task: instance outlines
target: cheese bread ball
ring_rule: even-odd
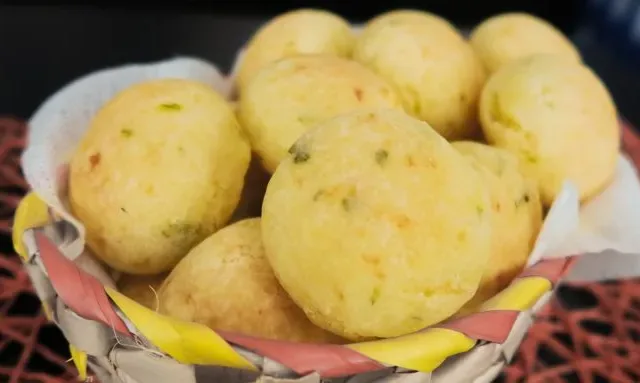
[[[437,15],[419,10],[407,9],[398,9],[384,13],[377,16],[368,21],[365,25],[367,27],[371,27],[377,24],[388,23],[392,24],[409,23],[414,21],[419,22],[427,22],[437,24],[446,29],[455,29],[455,26],[445,19]]]
[[[576,62],[581,62],[580,53],[568,38],[560,31],[547,21],[525,13],[508,13],[495,16],[488,19],[475,28],[470,37],[470,43],[484,64],[489,73],[492,73],[504,65],[536,54],[552,54]]]
[[[475,308],[502,290],[522,271],[532,250],[542,223],[542,209],[537,184],[522,175],[518,158],[505,150],[470,141],[460,141],[452,144],[454,148],[467,157],[475,164],[481,168],[484,179],[490,189],[493,229],[492,228],[493,246],[490,257],[478,290],[475,297],[465,306],[470,309]]]
[[[327,11],[311,9],[301,9],[285,13],[273,19],[259,29],[251,39],[248,44],[239,65],[237,75],[237,87],[241,94],[254,75],[265,65],[283,58],[303,54],[327,54],[342,57],[349,57],[352,51],[355,37],[348,22],[339,16]]]
[[[202,324],[216,330],[228,331],[272,339],[305,342],[332,342],[339,341],[337,337],[313,325],[289,297],[279,284],[265,256],[262,242],[260,218],[252,218],[235,223],[212,235],[192,250],[173,270],[163,285],[160,292],[160,307],[162,313],[184,320]]]
[[[289,157],[281,163],[269,183],[263,206],[263,239],[267,256],[282,285],[315,324],[350,340],[404,335],[442,321],[460,309],[475,293],[485,268],[491,248],[491,225],[489,192],[477,170],[444,139],[427,124],[398,111],[377,109],[357,111],[320,124],[302,136],[292,148]]]
[[[234,113],[237,113],[238,105],[237,101],[233,101],[229,102],[229,104],[231,108]]]
[[[266,189],[268,183],[271,175],[263,168],[258,157],[254,154],[245,177],[245,182],[239,203],[229,222],[234,222],[248,218],[259,217],[261,214],[262,203]]]
[[[482,64],[469,44],[450,23],[434,15],[412,11],[408,13],[395,13],[379,16],[367,25],[357,39],[353,54],[353,59],[372,69],[396,87],[403,101],[406,110],[415,117],[427,122],[439,133],[449,140],[457,140],[474,136],[479,130],[477,122],[477,101],[485,80],[485,71]]]
[[[160,287],[167,276],[167,273],[163,273],[156,275],[132,275],[126,274],[122,275],[118,281],[117,286],[119,292],[138,303],[152,310],[157,310],[159,305],[158,294]]]
[[[87,244],[99,258],[116,270],[131,274],[157,274],[169,270],[195,245],[225,224],[237,205],[250,159],[250,148],[228,103],[210,87],[190,80],[165,79],[139,83],[119,93],[97,113],[81,141],[70,163],[69,200],[74,214],[85,226]]]
[[[385,81],[369,69],[355,62],[333,56],[323,55],[302,55],[281,60],[268,66],[258,74],[245,90],[240,100],[239,109],[239,118],[250,139],[253,150],[260,156],[265,167],[270,172],[274,172],[280,161],[287,156],[287,151],[296,140],[310,127],[340,114],[361,108],[372,107],[402,109],[402,104],[394,89]]]
[[[503,68],[491,77],[483,91],[480,106],[480,117],[486,139],[491,144],[508,150],[518,155],[522,161],[526,175],[535,179],[539,184],[543,204],[550,207],[565,180],[570,180],[577,186],[583,201],[597,194],[608,185],[614,175],[619,150],[620,134],[615,105],[608,91],[599,78],[586,66],[554,56],[542,55],[520,60]]]

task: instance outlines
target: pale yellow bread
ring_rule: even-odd
[[[161,285],[167,276],[167,273],[164,273],[156,275],[135,275],[125,274],[121,276],[117,283],[118,291],[140,304],[152,310],[158,310],[159,306],[158,292]]]
[[[379,16],[369,23],[358,37],[354,48],[353,59],[372,69],[396,87],[403,101],[406,111],[416,117],[427,122],[444,137],[450,140],[462,139],[475,136],[479,130],[477,122],[477,101],[486,77],[484,67],[469,44],[457,30],[447,21],[435,15],[417,11],[399,11]]]
[[[296,140],[308,129],[314,125],[341,114],[357,109],[369,107],[392,108],[402,109],[402,104],[392,87],[372,71],[358,63],[334,56],[322,55],[302,55],[281,60],[271,64],[258,73],[241,96],[238,113],[242,125],[250,139],[253,150],[259,155],[266,170],[272,173],[283,158],[287,157],[287,151]]]
[[[369,20],[365,25],[367,27],[371,27],[376,25],[385,23],[398,24],[414,22],[426,22],[438,24],[445,29],[455,29],[456,27],[447,20],[435,14],[423,11],[412,9],[398,9],[383,13]]]
[[[543,205],[550,206],[560,190],[564,181],[571,181],[576,185],[583,201],[595,195],[608,185],[614,175],[620,146],[620,130],[615,106],[609,93],[600,79],[587,66],[552,55],[539,55],[517,61],[502,68],[491,77],[483,91],[480,106],[480,117],[486,140],[492,145],[509,150],[520,158],[525,175],[536,180],[539,184]]]
[[[230,223],[249,218],[259,217],[261,215],[262,203],[268,182],[271,175],[263,168],[257,155],[253,155],[249,168],[245,176],[245,181],[244,186],[239,203],[230,220]]]
[[[263,239],[268,259],[283,286],[316,325],[352,340],[375,337],[391,337],[409,333],[436,323],[455,313],[475,294],[491,250],[491,218],[489,192],[478,171],[443,138],[428,125],[399,111],[375,109],[354,112],[330,120],[311,129],[298,140],[271,178],[263,205]]]
[[[272,339],[302,342],[342,342],[339,338],[320,329],[311,323],[280,286],[273,273],[265,256],[261,237],[260,218],[252,218],[235,223],[219,231],[194,248],[176,267],[167,278],[160,291],[160,307],[162,313],[184,320],[203,324],[215,330],[221,330]]]
[[[489,18],[476,27],[471,34],[470,43],[484,64],[489,73],[493,73],[501,67],[520,59],[539,54],[550,54],[559,56],[575,62],[581,62],[581,56],[578,50],[563,33],[547,21],[525,13],[506,13]]]
[[[484,178],[490,190],[493,228],[492,232],[493,244],[491,255],[477,293],[464,308],[470,312],[510,284],[515,277],[522,271],[532,250],[542,223],[543,214],[537,184],[522,175],[518,158],[505,150],[470,141],[453,142],[453,147],[482,169]]]
[[[104,106],[93,119],[70,162],[69,200],[74,214],[85,225],[87,243],[97,257],[116,270],[132,274],[157,274],[169,270],[195,245],[225,224],[237,205],[250,159],[250,148],[228,103],[209,86],[188,80],[165,79],[139,83],[121,92]]]
[[[251,38],[242,57],[236,78],[238,90],[241,94],[252,78],[261,68],[270,63],[286,57],[314,53],[329,54],[341,57],[348,57],[352,52],[354,40],[354,35],[348,22],[339,16],[327,11],[312,9],[299,9],[282,14],[272,19],[258,30]]]

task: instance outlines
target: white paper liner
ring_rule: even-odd
[[[35,113],[29,122],[28,145],[22,157],[24,175],[31,188],[50,206],[66,220],[76,227],[82,240],[84,239],[84,226],[72,216],[65,203],[66,185],[66,163],[85,131],[96,112],[109,100],[122,90],[136,83],[158,78],[182,78],[196,80],[209,85],[228,98],[230,91],[230,83],[215,66],[199,59],[186,57],[178,57],[173,59],[147,64],[136,64],[101,70],[75,80],[48,98]],[[82,246],[70,246],[65,253],[74,259],[82,253]]]
[[[23,168],[27,181],[35,192],[57,212],[77,228],[80,236],[79,245],[84,245],[84,228],[72,215],[65,204],[66,164],[69,154],[73,151],[96,111],[108,100],[121,90],[135,83],[155,78],[169,77],[193,79],[209,84],[225,96],[230,97],[234,74],[240,54],[229,78],[223,77],[215,66],[198,59],[181,57],[161,62],[143,65],[131,65],[99,71],[76,80],[49,98],[37,111],[30,121],[29,144],[23,156]],[[608,188],[592,201],[579,206],[576,188],[569,182],[565,183],[562,191],[554,203],[544,223],[530,258],[530,265],[542,259],[614,250],[623,253],[640,254],[640,184],[634,166],[621,154],[614,180]],[[628,266],[636,268],[634,275],[640,276],[640,258],[635,258]],[[582,269],[599,268],[593,257],[589,257],[591,266],[581,265]],[[80,255],[82,246],[78,246],[76,252],[66,252],[73,259]],[[629,276],[629,268],[620,266],[625,269],[623,275]]]

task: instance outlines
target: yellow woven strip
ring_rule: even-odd
[[[547,279],[540,277],[524,277],[526,278],[517,279],[506,289],[482,305],[481,311],[508,310],[524,311],[530,309],[547,291],[551,290],[552,286],[551,282]]]
[[[83,381],[87,381],[87,354],[84,352],[78,349],[74,346],[70,344],[69,347],[72,360],[78,371],[78,380]]]
[[[349,345],[349,347],[381,363],[423,372],[431,372],[441,365],[449,357],[467,351],[474,347],[476,341],[456,331],[439,328],[433,328],[422,332],[402,337]]]
[[[30,228],[44,225],[49,221],[48,207],[35,193],[28,193],[21,201],[15,213],[12,234],[12,241],[16,252],[24,259],[28,259],[28,254],[23,243],[22,238],[24,231]]]
[[[180,362],[186,364],[214,365],[253,370],[257,370],[255,366],[240,355],[223,339],[212,330],[199,324],[181,321],[157,313],[139,304],[116,291],[106,286],[106,292],[124,314],[149,341],[161,350]]]
[[[180,321],[160,315],[138,304],[114,290],[106,288],[107,293],[120,309],[147,339],[179,362],[190,364],[216,365],[254,370],[255,366],[241,356],[215,332],[201,325]],[[433,371],[449,357],[470,350],[476,341],[454,330],[435,328],[419,333],[397,338],[349,345],[353,349],[381,363],[424,372]],[[522,311],[531,308],[541,296],[552,288],[552,284],[547,279],[539,277],[527,277],[515,281],[510,287],[482,305],[482,311],[497,310],[513,310]],[[21,202],[16,212],[13,233],[14,250],[24,258],[29,257],[22,242],[22,234],[26,229],[45,224],[48,220],[48,208],[35,194],[30,193]],[[86,375],[86,354],[84,367]],[[74,356],[74,363],[80,369]]]
[[[44,302],[41,302],[43,310],[45,317],[48,321],[51,321],[53,317],[52,314],[52,312],[47,303],[43,301]]]
[[[381,363],[424,372],[431,372],[441,365],[445,359],[457,354],[468,351],[475,345],[475,341],[461,333],[447,329],[434,328],[418,333],[398,338],[348,345],[353,349]],[[544,294],[552,288],[551,281],[541,277],[528,277],[515,280],[511,286],[484,304],[481,311],[502,310],[509,310],[522,311],[530,309],[540,298]]]
[[[24,260],[27,260],[29,256],[22,239],[24,233],[27,229],[44,225],[49,221],[48,206],[34,193],[28,193],[20,202],[14,216],[14,221],[12,233],[12,240],[15,252]],[[52,317],[51,310],[45,302],[42,302],[43,310],[45,317],[50,321]]]

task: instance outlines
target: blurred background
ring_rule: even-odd
[[[30,1],[0,2],[0,113],[27,118],[46,96],[78,76],[97,69],[130,62],[142,62],[162,59],[174,55],[193,55],[212,61],[227,72],[238,49],[262,22],[279,13],[297,7],[318,7],[334,11],[356,22],[362,22],[379,13],[396,8],[413,8],[431,11],[447,18],[464,29],[469,29],[485,18],[498,13],[512,11],[527,11],[549,20],[573,39],[581,50],[587,63],[595,69],[611,89],[623,115],[640,126],[640,109],[636,104],[635,90],[640,86],[640,0],[485,0],[481,1],[419,0],[366,2],[330,0],[320,1],[281,1],[237,0],[233,1],[188,1],[147,3],[142,1],[128,1],[121,4],[103,1],[49,2],[46,7]]]

